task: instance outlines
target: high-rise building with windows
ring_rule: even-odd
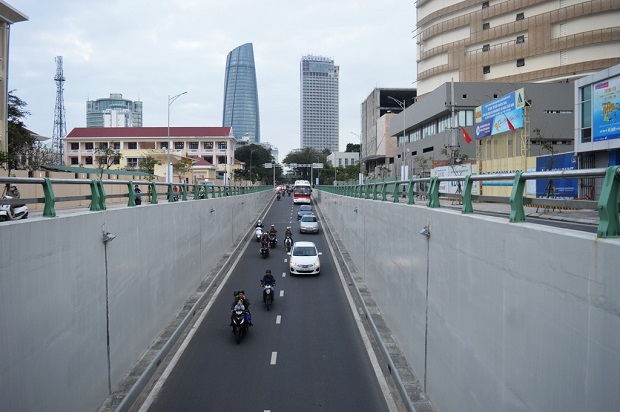
[[[87,101],[86,123],[87,127],[143,127],[143,106],[141,101],[133,101],[123,98],[122,94],[110,94],[110,98],[103,98],[92,101]]]
[[[260,124],[256,73],[252,43],[246,43],[232,50],[227,57],[224,91],[223,127],[231,127],[236,140],[248,140],[255,143],[260,142]]]
[[[300,65],[301,101],[301,111],[300,142],[301,148],[312,148],[318,151],[328,149],[333,152],[338,151],[339,147],[339,67],[334,64],[334,60],[327,57],[306,55],[302,57]]]
[[[419,96],[429,93],[447,82],[479,82],[484,81],[514,83],[521,82],[551,83],[556,82],[573,82],[577,79],[620,63],[620,0],[548,0],[482,1],[447,0],[442,2],[430,1],[417,1],[416,6],[417,26],[414,37],[417,44],[417,87]]]

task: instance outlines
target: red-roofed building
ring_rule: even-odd
[[[160,161],[162,165],[156,166],[155,174],[162,177],[166,176],[165,167],[169,157],[172,166],[184,159],[192,160],[192,170],[187,174],[173,176],[173,181],[180,182],[187,180],[190,184],[205,181],[223,180],[225,174],[232,177],[232,171],[241,166],[233,160],[237,142],[230,127],[170,127],[169,132],[167,127],[122,127],[120,128],[75,128],[63,139],[65,164],[86,167],[96,166],[95,151],[98,147],[110,147],[119,151],[122,157],[118,165],[112,168],[131,170],[140,169],[140,159],[150,156]],[[170,141],[170,150],[167,149]]]

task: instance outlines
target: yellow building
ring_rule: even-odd
[[[155,167],[155,175],[166,178],[166,164],[170,163],[172,172],[171,182],[199,183],[204,181],[223,182],[230,183],[233,175],[232,171],[240,166],[233,158],[237,143],[230,127],[147,127],[122,127],[120,128],[75,128],[63,139],[64,151],[64,164],[68,166],[97,167],[97,148],[111,148],[120,153],[121,159],[113,165],[110,169],[140,170],[142,160],[150,156],[162,164]],[[192,164],[187,172],[181,172],[174,166],[181,163]]]

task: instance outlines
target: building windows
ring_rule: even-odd
[[[525,59],[523,58],[519,59],[517,59],[516,67],[517,65],[517,67],[521,67],[525,65]]]
[[[93,158],[92,156],[88,156],[84,158],[84,163],[87,165],[92,165],[93,163]]]
[[[581,120],[581,142],[586,143],[591,142],[592,136],[591,121],[592,117],[591,100],[591,85],[588,85],[580,89]]]
[[[138,158],[126,158],[126,165],[127,169],[136,169],[139,167],[139,163]]]
[[[524,12],[519,12],[521,13],[517,13],[516,17],[516,21],[523,20],[524,18]]]
[[[482,51],[484,52],[488,52],[490,49],[490,44],[486,44],[484,45],[483,46]]]
[[[199,148],[199,143],[197,142],[189,142],[189,149],[192,150],[198,150]]]
[[[487,30],[490,29],[490,22],[484,22],[483,25],[483,30]]]
[[[213,142],[204,142],[203,144],[203,148],[206,150],[213,150]]]
[[[103,143],[99,143],[98,148],[100,150],[104,150],[108,149],[108,143],[106,142],[101,142]]]
[[[75,150],[75,151],[79,150],[79,143],[71,143],[71,150]]]
[[[87,142],[86,144],[85,142],[85,149],[88,150],[93,150],[94,146],[95,145],[91,142]]]
[[[174,149],[179,150],[181,150],[185,148],[184,142],[174,142]]]
[[[489,1],[486,1],[482,2],[482,9],[488,8],[489,6]]]
[[[114,150],[120,150],[121,146],[120,142],[113,142],[113,146]]]
[[[525,36],[523,35],[519,35],[521,36],[517,36],[516,40],[516,44],[520,44],[525,42]]]
[[[226,164],[227,162],[226,156],[218,156],[217,158],[218,164]]]
[[[136,150],[138,147],[137,142],[128,142],[128,149],[131,150]]]
[[[213,163],[213,156],[203,156],[203,159],[207,162],[211,164]]]
[[[168,142],[160,142],[160,148],[163,149],[167,149],[168,147]]]
[[[79,164],[78,157],[70,157],[71,166],[72,165],[77,165]]]
[[[458,122],[459,126],[474,126],[474,111],[472,110],[459,110],[458,113]]]
[[[221,150],[226,150],[227,146],[227,142],[218,142],[218,149]]]
[[[483,66],[483,74],[490,74],[490,66]]]

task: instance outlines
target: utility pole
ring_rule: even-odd
[[[52,140],[52,149],[55,156],[54,164],[59,165],[63,165],[63,142],[60,140],[66,136],[66,119],[65,114],[64,99],[63,95],[65,78],[63,72],[63,57],[58,55],[55,59],[56,63],[56,74],[54,78],[57,88],[55,110],[53,135]]]

